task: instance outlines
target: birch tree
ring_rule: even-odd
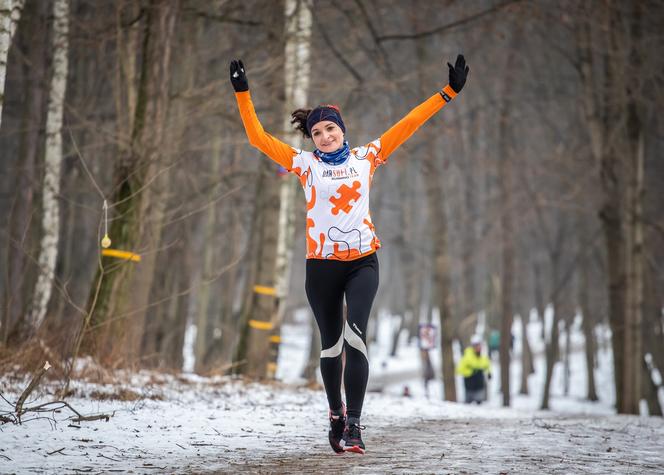
[[[273,279],[276,299],[268,324],[264,326],[256,325],[251,327],[249,338],[250,344],[249,369],[252,375],[273,377],[276,371],[276,359],[280,337],[280,328],[286,305],[293,245],[295,200],[297,183],[292,176],[284,175],[279,188],[279,212],[277,226],[276,256]],[[285,90],[283,137],[285,142],[297,148],[303,146],[301,133],[294,131],[290,121],[290,114],[294,109],[306,107],[309,86],[310,66],[310,42],[312,22],[311,5],[310,0],[286,0],[285,5],[285,62],[284,66]],[[266,299],[270,295],[263,295],[259,298]],[[267,351],[271,345],[273,351]]]
[[[303,140],[302,134],[294,130],[290,121],[290,111],[307,107],[310,73],[310,55],[312,20],[312,0],[287,0],[285,5],[286,21],[285,66],[285,94],[284,135],[286,142],[297,148],[301,148]],[[295,202],[298,183],[292,176],[283,175],[280,189],[280,205],[275,278],[278,302],[272,320],[274,327],[270,341],[273,348],[267,370],[267,377],[274,377],[280,341],[280,331],[286,310],[288,288],[290,280],[293,251],[295,212]]]
[[[0,0],[0,126],[2,118],[2,109],[4,101],[4,96],[6,77],[7,60],[9,51],[15,31],[23,9],[24,0]]]
[[[68,60],[69,0],[54,0],[53,52],[53,76],[51,82],[46,128],[45,167],[42,201],[42,228],[43,234],[41,239],[38,262],[40,271],[35,290],[30,319],[34,332],[38,329],[45,317],[48,303],[51,297],[58,246],[60,222],[59,218],[60,208],[57,200],[60,192],[60,181],[62,157],[62,134],[63,112],[67,83]]]

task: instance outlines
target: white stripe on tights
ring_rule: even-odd
[[[334,346],[325,350],[321,351],[321,358],[333,358],[341,355],[343,347],[344,333],[342,328],[342,331],[338,341]]]
[[[345,338],[349,345],[353,347],[359,351],[364,354],[365,358],[366,358],[368,362],[368,356],[367,349],[365,344],[362,340],[349,325],[347,320],[345,326]]]

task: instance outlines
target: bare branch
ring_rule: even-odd
[[[479,19],[497,12],[515,3],[521,2],[523,0],[509,0],[505,2],[478,13],[436,28],[435,29],[412,34],[399,34],[379,36],[375,39],[379,42],[398,40],[415,40],[443,33],[451,29],[470,23]]]

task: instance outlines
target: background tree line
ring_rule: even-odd
[[[664,174],[662,125],[664,12],[661,2],[604,0],[537,1],[259,0],[1,0],[0,5],[0,222],[1,288],[0,362],[32,364],[48,354],[65,377],[75,356],[90,355],[102,365],[181,369],[185,331],[195,325],[196,372],[237,372],[260,378],[273,374],[280,341],[280,324],[306,303],[304,292],[305,206],[297,179],[279,175],[274,165],[248,145],[228,79],[228,64],[231,58],[243,58],[259,117],[268,131],[296,146],[299,139],[288,126],[288,112],[297,107],[336,102],[342,109],[351,145],[368,143],[447,82],[447,61],[464,52],[472,70],[466,88],[454,103],[429,121],[378,173],[372,199],[373,219],[384,246],[380,251],[382,277],[373,315],[401,315],[400,333],[416,339],[418,322],[435,321],[440,327],[445,398],[455,399],[452,342],[466,343],[479,318],[507,336],[516,316],[523,326],[532,315],[546,321],[546,383],[542,407],[547,408],[554,365],[568,360],[571,344],[558,338],[581,315],[588,369],[595,367],[595,327],[603,323],[611,327],[618,411],[638,414],[640,399],[648,400],[650,413],[662,414],[644,358],[649,353],[656,367],[664,370],[663,303]],[[509,405],[509,338],[502,337],[500,351],[503,404]],[[107,230],[113,248],[140,254],[140,262],[102,255],[100,243]],[[319,353],[313,331],[310,378]],[[527,343],[521,353],[525,369],[533,366]],[[590,370],[587,397],[597,397]],[[527,392],[527,371],[523,371],[520,391]]]

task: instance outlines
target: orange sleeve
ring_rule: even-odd
[[[250,95],[249,91],[235,93],[236,98],[242,121],[250,144],[258,149],[287,170],[291,170],[293,166],[293,157],[297,154],[293,148],[265,132],[256,114]]]
[[[443,88],[442,92],[437,93],[433,96],[413,109],[402,119],[381,135],[380,139],[381,147],[380,155],[383,161],[398,148],[402,144],[423,124],[458,94],[448,85]]]

